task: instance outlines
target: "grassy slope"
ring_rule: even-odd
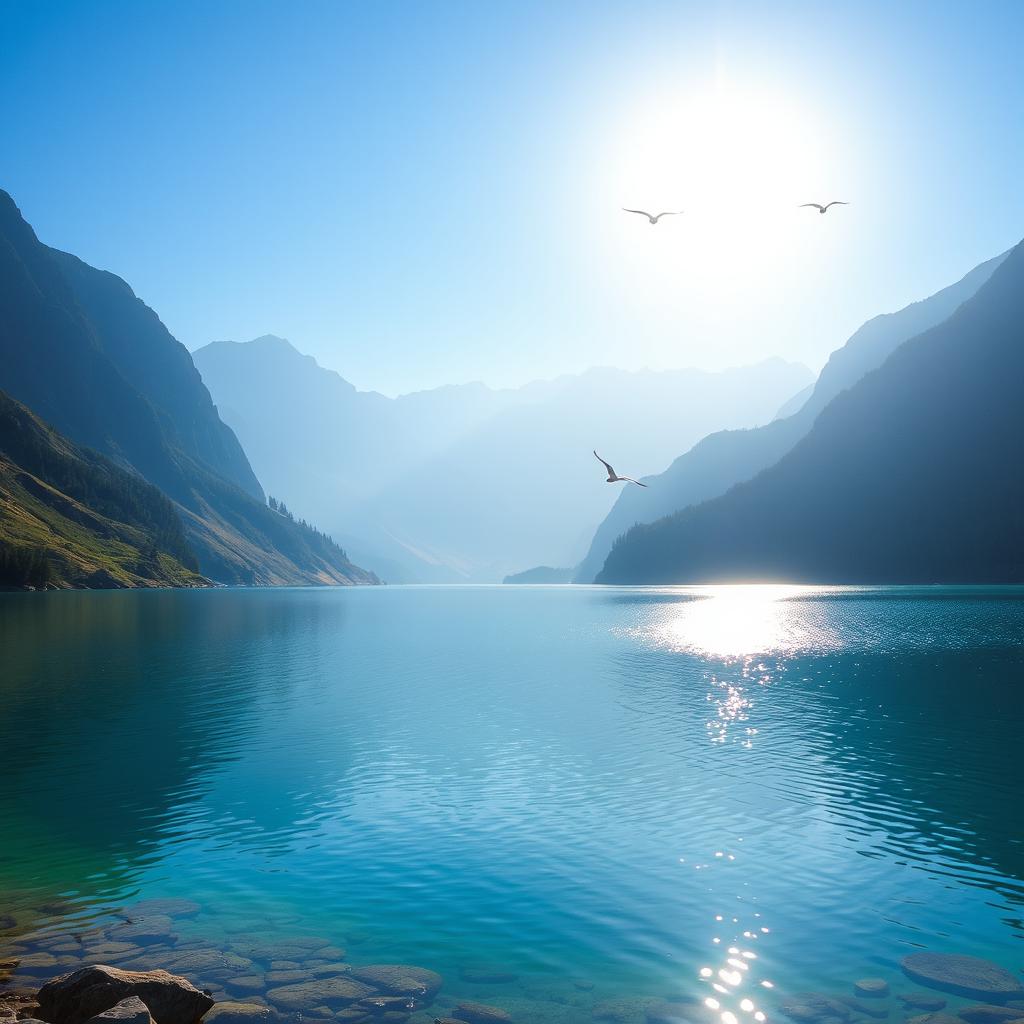
[[[44,553],[49,584],[61,587],[196,586],[206,582],[194,569],[194,561],[170,502],[149,484],[110,463],[100,455],[73,444],[0,391],[0,554],[22,560],[31,552]],[[9,577],[12,571],[9,565],[7,585],[30,581]]]

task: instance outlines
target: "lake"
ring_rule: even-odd
[[[520,1020],[644,1020],[652,999],[695,1003],[726,1024],[770,1018],[785,994],[807,989],[849,995],[857,978],[874,975],[905,991],[899,958],[919,949],[983,955],[1017,974],[1024,965],[1024,588],[825,588],[759,586],[643,589],[567,587],[417,587],[0,594],[0,827],[0,935],[17,950],[59,949],[19,974],[32,983],[74,965],[74,944],[139,900],[180,897],[199,906],[170,913],[132,939],[153,961],[207,944],[249,953],[249,993],[259,995],[272,959],[296,962],[292,938],[314,935],[346,951],[347,962],[416,964],[443,974],[445,985],[424,1022],[465,997],[501,1007]],[[293,954],[252,953],[252,935]],[[240,994],[223,973],[209,983],[220,994]]]

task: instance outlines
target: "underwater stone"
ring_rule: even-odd
[[[512,1017],[504,1010],[498,1007],[474,1002],[460,1002],[451,1012],[453,1017],[468,1024],[508,1024]]]
[[[98,965],[82,969],[49,982],[40,989],[38,996],[41,1017],[53,1024],[81,1024],[131,996],[138,996],[146,1005],[157,1024],[194,1024],[213,1006],[213,1000],[196,988],[187,980],[164,971],[130,972],[107,966]]]
[[[327,962],[310,968],[306,971],[307,975],[314,978],[331,977],[351,973],[353,969],[351,965],[340,963],[336,963]]]
[[[847,1000],[848,1005],[856,1012],[872,1018],[881,1020],[888,1018],[890,1012],[887,1004],[881,1004],[877,1002],[865,1001],[855,998],[851,998]]]
[[[296,983],[304,980],[307,976],[305,972],[301,970],[273,970],[268,972],[265,976],[267,983],[274,986],[278,986]]]
[[[958,1019],[949,1014],[937,1012],[918,1015],[908,1018],[908,1024],[952,1024]]]
[[[883,979],[879,978],[864,978],[857,981],[854,985],[854,991],[856,995],[865,998],[883,998],[889,995],[890,990],[889,984]]]
[[[270,1002],[284,1010],[299,1011],[306,1010],[323,1005],[330,1007],[341,1007],[360,1000],[372,994],[373,990],[369,986],[345,977],[315,980],[270,989],[266,994]]]
[[[229,989],[245,993],[255,993],[262,992],[266,986],[265,978],[261,975],[252,974],[233,977],[226,980],[225,984]]]
[[[244,1002],[224,1001],[216,1004],[203,1018],[203,1024],[268,1024],[273,1012],[267,1007],[256,1003]]]
[[[429,1000],[439,991],[443,983],[442,977],[435,972],[419,967],[408,965],[378,964],[353,968],[352,976],[388,994],[416,996]]]
[[[918,983],[971,998],[994,999],[1004,999],[1019,998],[1024,992],[1024,986],[1008,971],[999,965],[977,957],[965,955],[921,952],[908,955],[901,960],[901,968],[907,976]]]
[[[110,929],[109,936],[116,941],[124,941],[128,940],[141,941],[165,938],[173,934],[174,923],[172,917],[161,914],[154,914],[131,919],[123,924]]]
[[[907,1007],[934,1012],[945,1008],[948,1002],[941,997],[925,992],[902,993],[899,997]]]
[[[1024,1017],[1024,1012],[1020,1008],[986,1005],[974,1005],[958,1010],[958,1016],[971,1024],[1004,1024],[1004,1022],[1015,1021]]]
[[[839,1000],[817,992],[796,993],[781,1003],[780,1010],[792,1019],[802,1022],[821,1022],[831,1019],[845,1021],[850,1017],[850,1008]]]
[[[28,954],[20,958],[19,967],[22,970],[36,968],[57,966],[58,962],[57,957],[50,953],[46,952],[37,952]]]

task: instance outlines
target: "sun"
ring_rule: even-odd
[[[633,272],[630,288],[642,281],[666,288],[679,281],[713,301],[774,287],[791,270],[808,219],[799,215],[798,204],[817,197],[829,180],[828,137],[819,120],[787,96],[760,89],[748,89],[717,84],[710,88],[681,94],[633,113],[619,135],[612,161],[612,193],[620,206],[658,211],[684,209],[682,218],[666,218],[654,227],[642,218],[623,214],[616,225],[614,243]]]

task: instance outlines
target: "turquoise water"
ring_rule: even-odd
[[[694,996],[744,1019],[793,989],[843,991],[864,974],[899,982],[899,957],[919,949],[981,954],[1016,972],[1024,963],[1024,755],[1024,588],[829,589],[754,587],[643,589],[481,587],[0,594],[1,887],[10,939],[36,928],[78,930],[141,897],[184,896],[203,908],[176,926],[181,942],[256,934],[268,939],[313,933],[347,949],[350,962],[406,962],[437,970],[445,977],[444,999],[472,996],[511,1010],[516,1018],[587,1020],[599,999]],[[485,986],[460,979],[460,968],[497,963],[518,980]]]

